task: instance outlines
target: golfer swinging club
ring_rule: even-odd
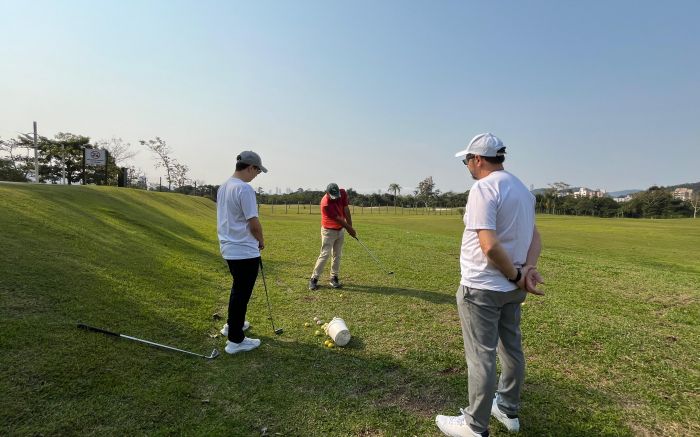
[[[261,340],[246,337],[243,332],[251,325],[245,319],[248,304],[257,278],[260,261],[260,250],[264,249],[263,229],[258,217],[255,192],[249,184],[259,173],[268,171],[263,165],[259,155],[251,151],[243,151],[238,155],[234,175],[220,186],[217,195],[217,228],[221,254],[226,261],[233,279],[228,307],[228,319],[221,332],[227,339],[225,351],[230,354],[251,350],[260,346]]]
[[[318,280],[323,271],[328,258],[332,257],[330,285],[334,288],[340,288],[339,273],[342,250],[344,239],[344,228],[352,237],[356,237],[356,232],[352,226],[352,221],[346,189],[340,189],[336,183],[329,183],[326,189],[326,193],[322,199],[320,205],[322,219],[321,224],[321,251],[310,279],[308,288],[313,291],[318,289]]]

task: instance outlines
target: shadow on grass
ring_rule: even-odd
[[[420,299],[437,304],[447,304],[454,305],[455,301],[454,296],[431,291],[414,289],[368,286],[360,285],[349,283],[345,283],[342,289],[351,292],[360,292],[386,295],[390,296],[399,295],[405,297]]]
[[[198,394],[208,400],[208,407],[214,410],[213,415],[221,417],[223,428],[237,435],[255,435],[265,428],[270,435],[409,435],[436,436],[441,435],[433,423],[435,414],[456,415],[467,403],[466,372],[445,372],[409,368],[389,356],[358,356],[352,341],[347,348],[329,349],[283,339],[262,337],[263,345],[254,352],[233,357],[225,355],[206,371],[214,378],[221,374],[229,375],[228,382],[220,381]],[[602,393],[562,382],[538,380],[525,388],[521,416],[523,436],[547,435],[576,436],[603,435],[631,435],[630,428],[615,418],[621,414],[611,398]],[[237,414],[229,414],[241,399],[257,408],[254,414],[237,409]],[[507,435],[506,430],[495,421],[491,420],[492,436]],[[196,433],[217,433],[207,424],[186,429]],[[244,382],[250,378],[255,382],[251,386]]]

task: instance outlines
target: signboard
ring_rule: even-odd
[[[88,165],[106,165],[106,150],[102,149],[95,149],[85,148],[85,163]]]

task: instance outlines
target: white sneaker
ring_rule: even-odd
[[[488,437],[489,434],[487,430],[483,433],[477,433],[466,423],[465,416],[463,409],[459,409],[462,415],[458,416],[453,416],[437,415],[435,419],[436,424],[441,431],[446,435],[452,437]]]
[[[519,421],[518,417],[513,418],[509,418],[507,414],[502,412],[499,408],[497,402],[496,396],[493,401],[491,411],[491,415],[493,416],[506,427],[508,431],[513,432],[519,432]]]
[[[245,337],[243,341],[239,343],[235,343],[227,340],[225,351],[230,354],[234,354],[240,352],[249,351],[254,349],[260,346],[261,340],[257,339],[253,339]]]
[[[221,330],[220,329],[220,334],[221,332],[222,336],[226,337],[228,336],[229,328],[228,324],[225,324]],[[244,321],[243,330],[244,331],[245,331],[250,327],[250,323],[248,321]]]

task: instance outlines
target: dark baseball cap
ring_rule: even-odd
[[[236,157],[237,161],[257,167],[261,169],[261,171],[267,173],[268,170],[263,166],[260,156],[256,153],[251,151],[243,151]]]
[[[335,183],[331,183],[327,185],[326,191],[331,199],[335,200],[336,199],[340,196],[340,191],[339,186]]]

